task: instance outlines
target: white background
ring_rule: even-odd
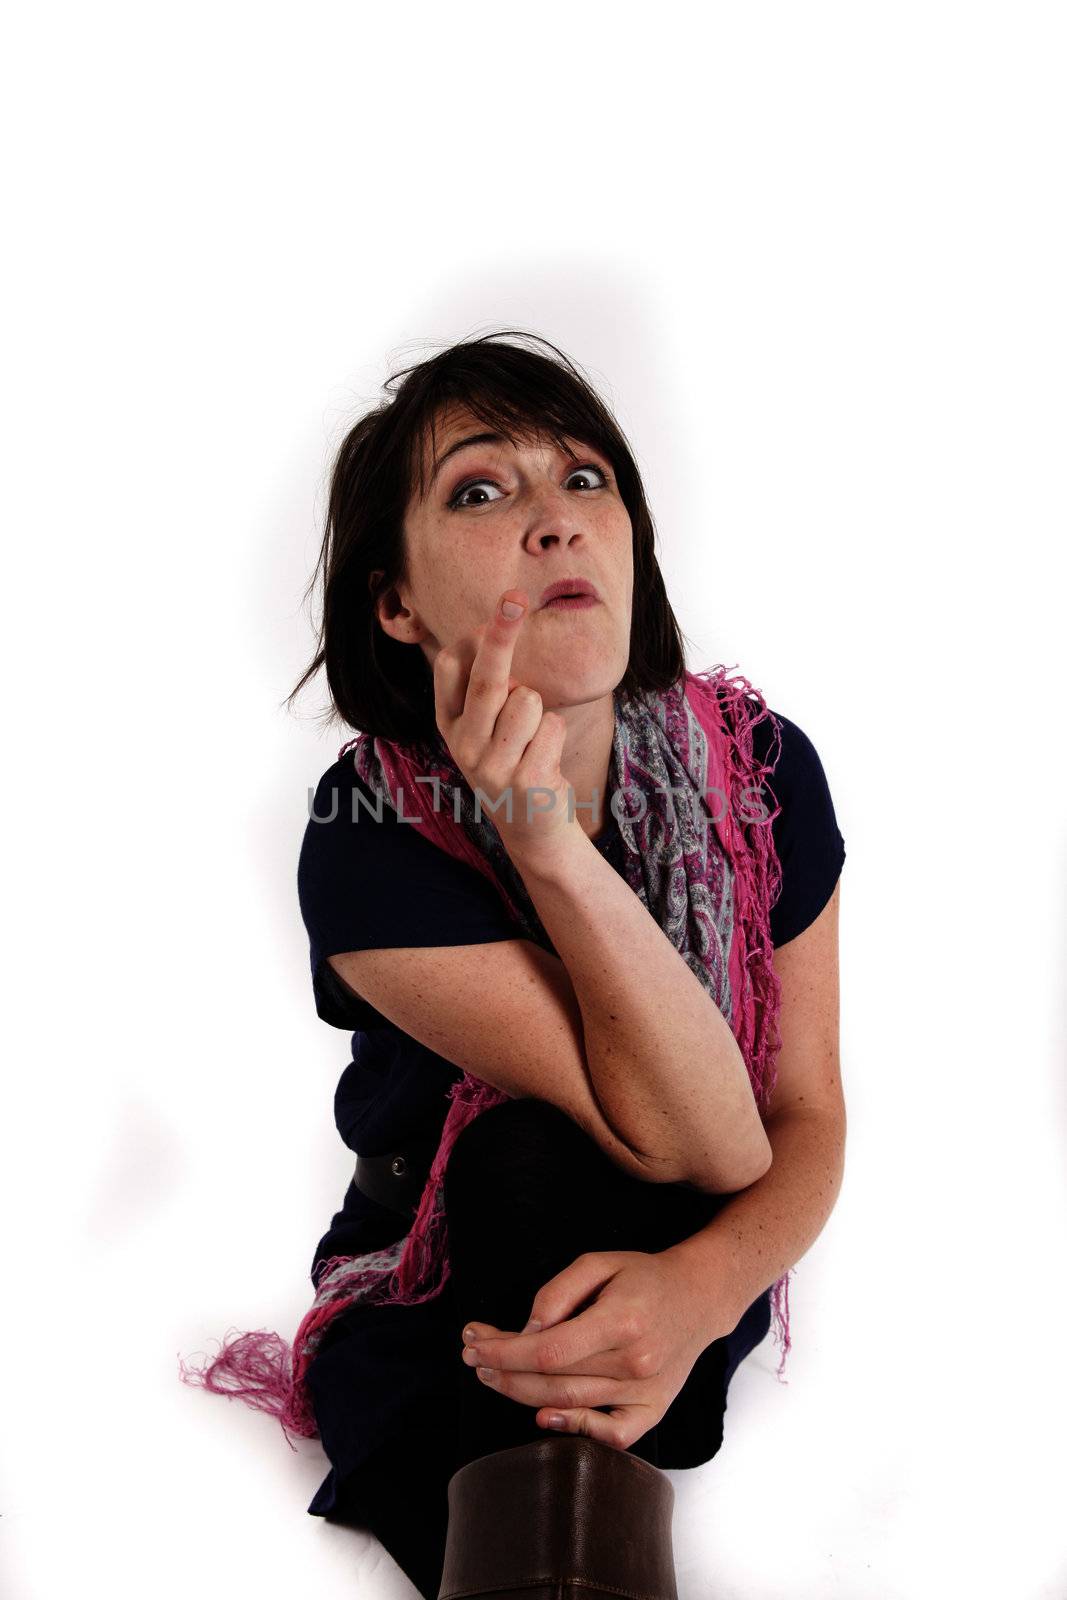
[[[932,1595],[1063,1600],[1064,1241],[1064,838],[1061,639],[1065,408],[1064,22],[1057,5],[582,6],[205,6],[36,6],[9,23],[3,68],[6,816],[3,1421],[0,1580],[12,1600],[90,1590],[118,1597],[411,1595],[412,1587],[372,1537],[305,1514],[327,1467],[316,1439],[290,1450],[275,1420],[178,1382],[178,1359],[214,1354],[226,1329],[294,1331],[309,1302],[311,1253],[351,1175],[330,1112],[349,1039],[315,1017],[294,879],[308,793],[343,739],[319,730],[322,687],[281,709],[314,644],[303,593],[317,552],[331,452],[392,372],[460,338],[514,326],[547,336],[583,365],[622,421],[646,480],[670,594],[699,666],[736,663],[822,754],[848,851],[842,886],[843,1067],[850,1119],[845,1180],[834,1214],[792,1278],[793,1349],[783,1387],[770,1338],[736,1375],[721,1455],[673,1482],[680,1600],[925,1600]]]

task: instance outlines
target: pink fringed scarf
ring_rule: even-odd
[[[772,961],[769,915],[782,883],[770,825],[779,808],[767,810],[765,777],[773,771],[777,750],[761,765],[753,756],[752,728],[768,716],[780,740],[780,728],[762,697],[741,674],[729,679],[722,666],[686,678],[662,695],[615,696],[616,721],[608,798],[626,846],[625,877],[728,1018],[746,1063],[756,1103],[763,1110],[775,1085],[780,992]],[[358,1300],[409,1306],[439,1295],[449,1274],[442,1178],[459,1132],[483,1110],[509,1096],[466,1072],[448,1091],[451,1102],[438,1148],[410,1232],[380,1252],[316,1261],[317,1293],[289,1348],[275,1332],[239,1334],[202,1372],[181,1368],[181,1379],[229,1395],[277,1416],[284,1430],[306,1437],[318,1436],[305,1375],[326,1330],[336,1315]],[[339,759],[352,749],[356,769],[380,799],[417,823],[430,841],[487,875],[528,936],[550,948],[551,943],[487,810],[476,816],[474,796],[441,738],[428,745],[402,746],[363,734],[342,747]],[[787,1271],[771,1289],[781,1351],[780,1378],[790,1347]]]

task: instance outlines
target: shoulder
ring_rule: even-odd
[[[844,863],[846,852],[824,761],[807,729],[769,706],[769,714],[754,724],[752,731],[753,758],[768,769],[762,780],[764,804],[773,815],[772,832],[782,872],[782,889],[771,913],[772,942],[776,947],[796,937],[814,921],[829,900]]]
[[[377,794],[357,772],[350,753],[326,768],[313,791],[308,789],[308,815],[301,846],[299,869],[301,880],[311,886],[321,870],[333,871],[341,861],[350,870],[361,868],[375,876],[388,861],[394,868],[397,861],[412,852],[411,860],[433,866],[433,858],[443,854],[424,837],[420,822],[401,819],[383,795]]]
[[[521,937],[499,892],[484,874],[448,853],[426,836],[419,822],[406,821],[354,771],[351,757],[344,757],[327,769],[310,797],[309,812],[300,851],[297,873],[298,902],[309,940],[313,976],[323,990],[333,982],[324,966],[328,956],[365,949],[474,944]]]
[[[825,780],[825,772],[820,754],[805,728],[768,705],[767,712],[752,727],[753,756],[771,769],[767,775],[781,787],[798,787],[807,778],[818,776]]]
[[[425,885],[487,884],[484,875],[439,846],[428,836],[421,818],[399,813],[385,796],[376,792],[356,770],[350,754],[333,763],[321,776],[313,793],[309,788],[308,817],[301,844],[298,873],[302,893],[336,889],[338,873],[347,887],[355,878],[372,886],[380,884],[387,899],[412,878]]]
[[[397,826],[388,806],[380,804],[381,822],[376,821],[377,809],[368,811],[374,797],[356,772],[350,755],[333,763],[322,775],[313,789],[309,786],[307,816],[298,860],[298,885],[302,909],[314,911],[316,898],[329,893],[331,883],[342,866],[346,875],[366,870],[372,877],[390,826]]]
[[[323,773],[312,792],[309,785],[308,833],[314,828],[343,827],[358,820],[365,814],[396,822],[395,813],[382,797],[376,795],[356,770],[353,755],[349,752],[330,765]]]
[[[740,734],[742,723],[746,723],[750,735],[753,765],[763,771],[764,780],[785,809],[788,797],[791,811],[804,795],[828,787],[822,759],[812,739],[802,726],[771,706],[764,700],[748,694],[726,699],[724,689],[719,687],[720,704],[725,722],[733,733]]]

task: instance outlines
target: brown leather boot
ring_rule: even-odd
[[[642,1596],[642,1600],[678,1600],[672,1545],[673,1485],[663,1472],[635,1455],[581,1435],[560,1434],[485,1455],[458,1469],[448,1482],[449,1521],[438,1600],[459,1600],[468,1595],[490,1600],[522,1591],[525,1600],[557,1600],[562,1586],[581,1593],[582,1600],[619,1600],[620,1595]]]

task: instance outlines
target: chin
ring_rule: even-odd
[[[546,709],[561,709],[565,706],[586,704],[612,694],[625,675],[628,660],[606,659],[601,655],[584,662],[578,652],[561,652],[560,659],[526,677],[512,666],[512,674],[530,685],[541,695]]]

